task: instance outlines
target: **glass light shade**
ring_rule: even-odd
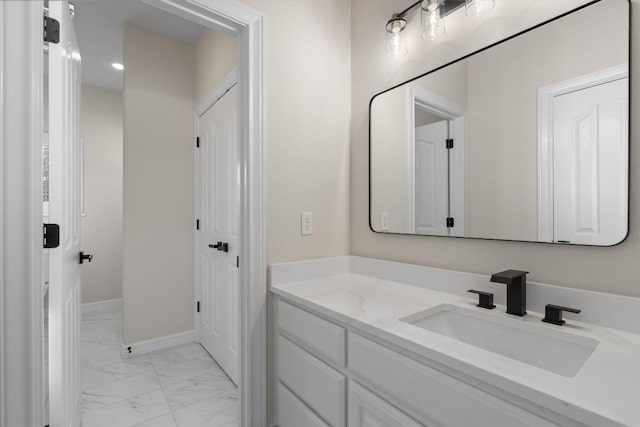
[[[386,25],[387,45],[387,55],[390,57],[400,57],[406,55],[408,51],[407,46],[407,41],[406,20],[394,16]]]
[[[423,39],[427,39],[434,40],[446,33],[445,21],[441,13],[442,9],[443,8],[439,7],[431,12],[421,8],[421,35]]]
[[[495,5],[495,0],[466,0],[466,6],[465,11],[467,15],[471,15],[480,16],[486,13],[492,9]]]

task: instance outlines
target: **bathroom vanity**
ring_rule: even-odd
[[[342,427],[397,426],[640,426],[640,339],[637,315],[640,303],[637,299],[530,283],[528,315],[521,317],[505,314],[503,286],[490,284],[489,277],[356,257],[347,257],[270,266],[270,281],[274,302],[274,330],[276,377],[276,425],[283,427],[324,426]],[[571,301],[583,309],[581,316],[568,315],[564,327],[543,323],[542,304],[558,302],[566,305]],[[493,311],[477,307],[477,300],[465,291],[473,287],[495,292],[497,306]]]

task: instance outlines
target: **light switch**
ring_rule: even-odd
[[[387,212],[381,212],[380,215],[380,231],[388,231],[389,229],[389,213]]]
[[[303,236],[306,235],[312,235],[313,233],[313,220],[312,213],[310,212],[302,212],[301,215],[301,233]]]

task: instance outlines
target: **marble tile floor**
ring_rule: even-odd
[[[239,409],[237,388],[209,354],[196,342],[127,359],[121,359],[120,352],[122,321],[122,304],[115,302],[95,307],[83,308],[81,330],[82,427],[237,427]]]

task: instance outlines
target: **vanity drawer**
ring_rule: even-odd
[[[321,417],[333,427],[341,427],[345,425],[346,411],[346,377],[340,373],[304,350],[283,336],[278,337],[278,372],[279,380],[284,384]]]
[[[481,390],[362,337],[352,333],[349,337],[349,365],[352,372],[362,379],[363,383],[368,384],[417,415],[420,421],[426,424],[461,426],[480,426],[503,427],[533,426],[539,427],[556,425]]]
[[[346,364],[346,332],[344,328],[298,308],[281,300],[278,303],[277,316],[279,329],[291,339],[303,347],[307,348],[314,354],[324,359],[329,362],[332,362],[343,368]]]
[[[281,383],[278,383],[278,427],[330,427],[323,421],[308,407]]]
[[[353,381],[349,381],[349,427],[366,427],[370,426],[381,427],[423,427],[423,426],[393,406]]]

